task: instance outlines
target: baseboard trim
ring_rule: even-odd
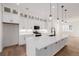
[[[4,47],[3,46],[3,50],[5,48],[16,46],[18,46],[18,44],[13,45]]]

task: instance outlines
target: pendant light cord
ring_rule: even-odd
[[[67,12],[66,14],[67,10],[68,9],[63,10],[65,11],[65,20],[67,17]]]
[[[58,2],[57,5],[57,20],[59,20],[59,11]]]
[[[51,1],[50,3],[50,16],[51,14]]]
[[[62,22],[63,20],[63,10],[64,6],[63,5],[61,6],[62,10]]]
[[[63,6],[62,8],[62,21],[63,19]]]

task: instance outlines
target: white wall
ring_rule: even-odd
[[[72,34],[75,36],[79,37],[79,17],[77,16],[78,17],[71,19],[73,20],[72,23]]]
[[[1,15],[1,3],[0,5],[0,53],[2,50],[2,26]]]

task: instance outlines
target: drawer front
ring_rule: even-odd
[[[63,48],[66,44],[67,43],[67,39],[64,39],[60,40],[57,44],[57,49],[59,50]]]
[[[40,49],[41,50],[36,49],[36,55],[39,56],[45,56],[54,55],[60,50],[64,47],[67,41],[67,39],[63,39],[50,45],[44,48]]]
[[[11,18],[13,19],[5,18],[1,21],[7,23],[15,23],[19,24],[19,21],[15,19]]]
[[[12,13],[7,13],[3,12],[3,20],[1,21],[8,23],[19,23],[19,20],[18,15],[10,14]]]
[[[41,49],[40,50],[36,49],[36,55],[39,56],[48,56],[52,54],[55,50],[55,44],[52,44],[48,46]]]

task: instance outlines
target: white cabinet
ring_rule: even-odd
[[[26,42],[27,43],[26,50],[27,50],[26,54],[29,56],[53,56],[54,55],[59,51],[66,45],[68,38],[68,36],[58,37],[54,37],[45,36],[41,37],[37,37],[39,38],[35,37],[32,37],[27,39]]]
[[[3,4],[2,7],[2,12],[3,10],[2,14],[3,18],[2,21],[8,23],[19,23],[19,22],[18,9],[17,7],[11,4],[10,5],[8,4]]]
[[[53,55],[51,54],[55,51],[56,47],[55,44],[56,43],[52,44],[39,50],[40,49],[36,49],[36,55],[39,56],[44,56]]]
[[[41,49],[36,49],[36,55],[39,56],[47,56],[51,55],[49,56],[54,55],[63,48],[66,44],[68,38],[64,38],[54,43],[52,43],[52,44]]]
[[[18,23],[17,20],[12,17],[12,14],[9,14],[4,12],[3,15],[3,20],[1,21],[8,23]]]
[[[3,23],[3,32],[2,30],[3,34],[2,45],[4,47],[15,45],[18,44],[19,40],[19,25],[17,24],[11,24]]]

